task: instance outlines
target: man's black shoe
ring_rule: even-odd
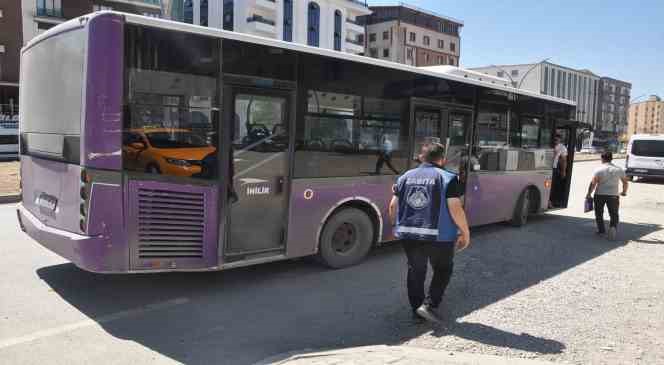
[[[437,312],[436,308],[434,308],[427,304],[422,304],[416,311],[417,314],[428,321],[437,324],[441,324],[442,320]]]

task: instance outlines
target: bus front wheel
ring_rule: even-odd
[[[354,265],[362,261],[368,254],[372,246],[374,235],[374,227],[372,221],[364,211],[354,208],[344,208],[329,218],[324,227],[320,237],[318,257],[325,265],[335,269],[342,268]]]

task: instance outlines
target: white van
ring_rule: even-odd
[[[630,140],[627,147],[626,174],[631,179],[635,177],[664,177],[664,135],[633,135]]]

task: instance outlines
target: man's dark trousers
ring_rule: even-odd
[[[455,249],[454,243],[450,242],[441,242],[407,239],[402,241],[403,246],[407,257],[408,265],[407,284],[409,300],[412,308],[416,309],[425,302],[436,309],[441,302],[444,293],[450,281],[453,271],[453,261]],[[425,283],[428,263],[432,264],[433,276],[430,285],[428,297],[425,298]]]
[[[603,215],[604,211],[604,205],[606,205],[608,209],[610,217],[610,227],[617,228],[619,221],[619,197],[612,195],[601,195],[595,194],[594,199],[594,207],[597,226],[598,232],[603,233],[605,232],[605,227]]]

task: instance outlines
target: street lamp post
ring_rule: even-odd
[[[538,66],[545,62],[546,62],[551,58],[546,58],[535,64],[529,69],[526,72],[521,78],[521,79],[517,87],[515,88],[520,89],[521,86],[527,75],[534,69]]]

